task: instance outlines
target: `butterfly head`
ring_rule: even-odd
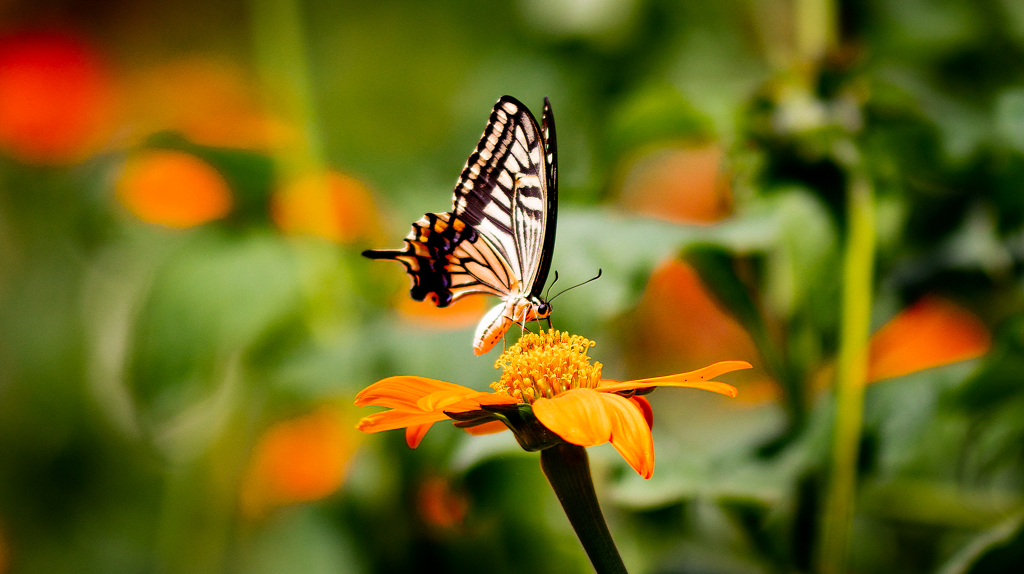
[[[552,309],[550,303],[542,300],[538,297],[532,297],[530,302],[531,302],[537,319],[545,319],[549,317]]]

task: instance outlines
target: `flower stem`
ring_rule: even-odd
[[[598,502],[592,479],[586,449],[566,442],[541,451],[541,466],[566,514],[598,574],[627,573],[623,563],[608,529]]]
[[[832,459],[820,547],[820,572],[824,574],[841,574],[845,570],[857,475],[857,459],[862,431],[864,394],[870,324],[875,241],[873,187],[864,173],[853,173],[848,195],[848,231],[843,268],[842,321],[836,383],[836,411],[833,434]]]

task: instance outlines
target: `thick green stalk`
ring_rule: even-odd
[[[298,129],[301,136],[284,149],[275,152],[274,158],[279,178],[292,179],[323,170],[325,163],[322,141],[313,95],[301,2],[297,0],[249,0],[248,5],[255,62],[262,81],[261,91],[271,112]]]
[[[795,0],[795,16],[796,46],[798,58],[803,61],[816,61],[822,58],[826,52],[835,45],[837,38],[837,9],[835,0]]]
[[[857,461],[862,430],[864,391],[867,369],[867,355],[871,313],[875,236],[873,188],[869,180],[862,174],[854,172],[848,194],[848,234],[844,257],[840,347],[837,365],[836,394],[836,411],[833,434],[832,462],[821,534],[820,569],[821,574],[840,574],[845,571],[849,536],[856,487]]]
[[[598,502],[591,475],[587,453],[584,447],[563,443],[541,451],[541,466],[566,514],[598,574],[626,573],[627,572],[608,529]]]

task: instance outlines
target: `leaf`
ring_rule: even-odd
[[[939,574],[996,574],[1020,570],[1024,562],[1024,514],[1018,514],[981,534],[954,556],[939,570]]]
[[[1003,91],[996,96],[995,110],[994,114],[995,128],[998,134],[1005,143],[1019,152],[1024,153],[1024,88],[1014,88]]]

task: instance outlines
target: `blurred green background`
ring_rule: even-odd
[[[728,359],[749,360],[756,369],[725,378],[741,390],[736,400],[685,389],[652,394],[657,465],[653,479],[641,480],[608,445],[590,449],[595,480],[614,537],[631,572],[708,574],[836,571],[972,573],[1019,572],[1024,560],[1024,6],[1013,0],[743,0],[674,2],[661,0],[380,1],[264,0],[208,2],[0,0],[0,573],[101,572],[589,572],[590,566],[536,462],[506,434],[474,438],[440,423],[417,450],[407,449],[401,432],[359,436],[354,393],[386,375],[422,375],[487,390],[499,350],[479,359],[471,354],[472,329],[489,302],[478,296],[443,311],[409,301],[403,269],[359,257],[362,248],[396,247],[421,213],[449,210],[452,187],[498,96],[510,93],[538,112],[549,95],[558,124],[561,200],[554,266],[565,285],[604,275],[554,303],[553,325],[598,341],[592,353],[613,379],[669,374]],[[844,294],[871,306],[866,389],[836,398],[834,380],[852,372],[839,360],[850,304]],[[851,446],[852,516],[831,512],[845,497],[834,488],[843,440]],[[855,195],[872,221],[865,243],[848,241],[857,224]],[[835,552],[821,542],[830,528],[849,529],[848,546]],[[843,272],[852,260],[874,271],[855,286]],[[833,425],[839,412],[863,413],[863,423]]]

